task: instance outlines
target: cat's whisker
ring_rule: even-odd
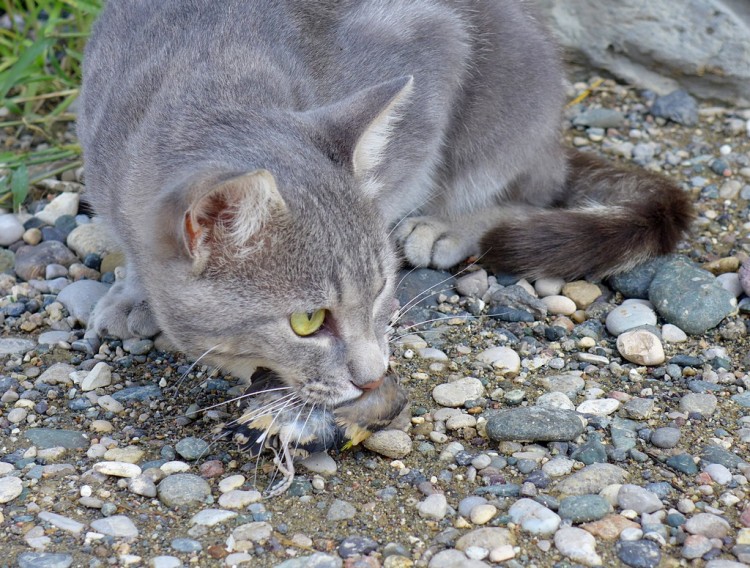
[[[245,423],[250,422],[263,415],[273,415],[282,411],[287,404],[295,402],[294,398],[297,396],[294,392],[279,399],[270,402],[263,406],[244,413],[239,417],[226,424],[232,426],[238,423]]]
[[[174,388],[178,388],[184,380],[193,370],[203,358],[210,354],[211,352],[220,347],[221,343],[217,343],[217,344],[207,350],[197,358],[174,384]]]

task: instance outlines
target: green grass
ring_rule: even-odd
[[[80,83],[83,47],[92,23],[101,8],[102,0],[0,0],[0,16],[7,16],[12,25],[0,27],[0,116],[1,142],[29,133],[47,145],[42,151],[19,152],[5,146],[0,151],[0,207],[12,205],[16,211],[28,194],[30,186],[42,179],[80,166],[80,149],[77,145],[65,144],[59,135],[75,116],[68,109],[77,96]]]

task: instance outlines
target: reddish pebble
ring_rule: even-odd
[[[742,525],[746,527],[750,527],[750,506],[747,506],[743,512],[740,517],[740,521]]]
[[[696,476],[696,483],[704,485],[709,485],[714,482],[713,481],[713,480],[709,474],[705,472],[702,472]]]
[[[369,556],[358,556],[356,557],[347,558],[344,562],[344,568],[380,568],[381,566],[380,562],[376,558]]]
[[[620,391],[611,391],[607,396],[621,402],[626,402],[633,397],[627,393]]]
[[[216,559],[220,559],[226,557],[228,553],[225,548],[219,545],[212,545],[207,548],[207,552],[212,558]]]
[[[208,478],[212,478],[220,476],[224,473],[224,467],[222,462],[218,460],[212,460],[202,463],[199,469],[201,477]]]

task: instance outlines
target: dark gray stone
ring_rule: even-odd
[[[722,287],[713,274],[696,266],[688,261],[681,259],[675,259],[664,264],[657,272],[649,288],[649,298],[661,316],[687,333],[700,334],[716,326],[736,308],[733,294]]]
[[[162,399],[162,393],[161,388],[154,384],[148,384],[140,386],[127,387],[112,394],[112,397],[117,401],[122,403],[132,401],[144,401],[150,399]]]
[[[658,269],[667,261],[669,257],[661,257],[645,262],[626,272],[609,277],[609,284],[627,298],[633,298],[644,299],[648,298],[648,293],[649,287]]]
[[[525,440],[538,441],[569,441],[578,437],[584,431],[584,426],[578,414],[571,410],[537,407],[523,407],[514,409],[502,410],[488,417],[486,429],[488,437],[492,440],[497,441]]]
[[[723,465],[728,468],[736,470],[738,466],[746,461],[741,457],[716,445],[710,444],[705,446],[700,454],[701,459],[704,464],[709,464],[714,463]]]
[[[557,513],[561,518],[570,520],[574,523],[586,522],[599,520],[609,513],[611,509],[609,502],[604,498],[598,495],[580,495],[567,497],[560,501]]]
[[[25,435],[27,439],[39,449],[44,449],[56,447],[63,447],[67,449],[89,448],[91,442],[80,432],[76,431],[60,430],[44,428],[32,428],[25,431]]]
[[[625,117],[623,113],[614,109],[604,108],[592,108],[584,110],[573,118],[571,123],[575,126],[582,126],[602,128],[621,128],[625,122]]]
[[[654,116],[664,118],[683,125],[692,126],[697,124],[698,120],[698,106],[695,100],[685,90],[676,90],[664,96],[657,97],[650,111]]]
[[[44,279],[47,265],[52,264],[58,264],[68,267],[73,263],[77,261],[77,257],[63,243],[56,241],[46,241],[34,246],[22,246],[16,251],[15,258],[15,271],[18,276],[25,280]]]
[[[638,541],[618,541],[616,548],[616,552],[618,557],[623,563],[632,568],[654,568],[659,565],[661,558],[661,554],[658,544],[649,540],[640,540]]]

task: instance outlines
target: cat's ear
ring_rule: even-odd
[[[328,133],[328,138],[335,147],[335,154],[348,161],[354,174],[363,184],[364,189],[372,196],[377,192],[378,187],[373,178],[376,168],[385,160],[385,151],[412,91],[414,81],[412,76],[406,76],[384,82],[357,92],[343,100],[317,111],[318,115],[322,114]]]
[[[409,76],[384,83],[362,92],[364,108],[359,109],[361,114],[358,118],[363,119],[364,127],[356,141],[352,154],[352,164],[354,172],[357,177],[364,178],[372,174],[374,169],[384,160],[384,153],[396,123],[398,122],[403,105],[408,99],[413,89],[413,77]]]
[[[184,214],[182,231],[184,244],[198,271],[202,269],[214,246],[241,248],[249,246],[262,230],[263,226],[275,215],[281,214],[287,207],[278,190],[273,175],[266,170],[261,169],[224,180],[201,192]]]

